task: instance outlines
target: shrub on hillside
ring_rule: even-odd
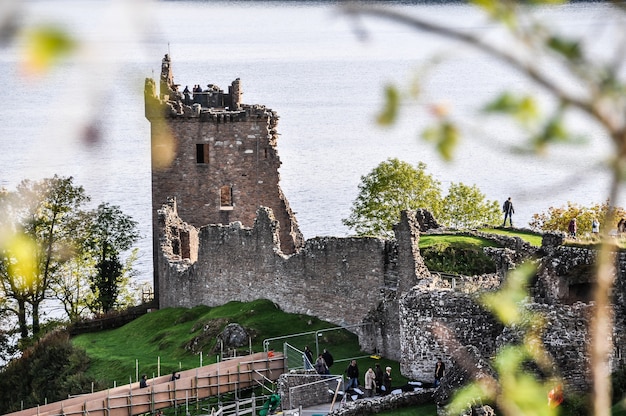
[[[420,250],[425,263],[429,270],[434,271],[467,275],[478,275],[496,272],[496,266],[493,260],[484,253],[481,248],[465,244],[436,243],[428,247]]]
[[[89,361],[84,351],[73,346],[70,341],[68,333],[63,331],[55,331],[47,335],[24,352],[21,358],[11,361],[0,373],[0,414],[21,410],[22,406],[26,408],[67,398],[71,394],[78,394],[91,391],[92,380],[87,379],[84,374]]]

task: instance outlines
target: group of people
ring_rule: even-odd
[[[392,380],[391,373],[391,367],[386,367],[384,373],[379,363],[375,363],[375,368],[369,367],[364,376],[364,382],[365,397],[374,397],[375,394],[380,395],[385,395],[390,393]],[[359,387],[359,370],[356,360],[352,360],[345,371],[348,381],[345,387],[345,390],[354,389]]]
[[[326,349],[322,350],[324,351],[318,355],[317,359],[313,363],[313,354],[308,345],[304,349],[304,363],[306,369],[310,369],[314,368],[317,373],[322,375],[326,375],[330,374],[330,367],[333,365],[334,361],[332,354]]]
[[[365,397],[374,397],[374,395],[386,395],[390,393],[392,389],[392,384],[391,367],[386,367],[384,372],[379,363],[376,363],[374,368],[369,367],[364,376],[364,383]],[[330,368],[334,362],[333,357],[328,350],[324,349],[318,356],[313,365],[313,354],[308,345],[305,347],[303,356],[304,360],[305,368],[310,370],[314,368],[317,373],[321,375],[326,375],[330,374]],[[356,359],[351,361],[344,372],[347,379],[345,386],[345,390],[355,389],[359,387],[359,380],[360,374]],[[445,365],[440,357],[435,365],[434,378],[434,383],[435,387],[439,385],[445,373]]]

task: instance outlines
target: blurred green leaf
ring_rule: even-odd
[[[522,307],[522,302],[527,298],[527,286],[528,282],[535,272],[535,268],[531,263],[526,263],[508,273],[505,281],[500,290],[484,294],[481,298],[482,304],[493,313],[494,313],[503,324],[509,326],[523,323],[523,319],[525,313]]]
[[[454,393],[453,399],[448,407],[446,408],[447,414],[454,415],[462,414],[466,410],[477,403],[484,402],[486,403],[495,401],[495,392],[488,389],[485,385],[478,382],[473,382],[461,388]]]
[[[559,111],[548,120],[545,125],[538,134],[531,138],[531,143],[536,151],[542,151],[548,144],[559,143],[574,143],[584,140],[575,138],[569,133],[562,116],[562,112]]]
[[[499,21],[510,28],[515,27],[517,19],[515,11],[515,2],[496,0],[471,0],[471,3],[474,4],[485,11],[492,19]]]
[[[23,233],[14,233],[6,239],[5,248],[13,260],[8,265],[8,273],[15,282],[21,282],[21,288],[29,288],[38,272],[36,256],[37,252],[37,245],[35,241],[27,235]]]
[[[400,103],[400,94],[396,87],[392,85],[387,85],[385,89],[385,100],[384,107],[382,111],[377,118],[377,122],[381,125],[388,126],[394,123],[397,117]]]
[[[571,61],[575,61],[581,59],[582,54],[579,42],[571,41],[557,36],[553,36],[548,38],[546,42],[548,48],[560,54],[566,58]]]
[[[498,401],[499,405],[508,410],[507,414],[542,415],[546,416],[555,414],[555,410],[547,406],[547,395],[548,389],[545,384],[539,381],[531,372],[525,371],[524,364],[531,361],[532,357],[528,352],[526,346],[513,346],[509,345],[501,349],[497,355],[494,363],[499,375],[499,380],[502,391]]]
[[[453,154],[459,142],[460,134],[458,130],[454,124],[447,120],[443,120],[435,126],[425,129],[422,133],[422,138],[436,144],[437,149],[444,160],[449,161],[453,160]]]
[[[36,73],[45,71],[60,58],[67,55],[75,49],[77,44],[73,38],[64,30],[54,26],[39,26],[30,31],[27,35],[26,40],[26,61],[27,69]]]
[[[511,115],[521,122],[527,125],[533,121],[537,120],[539,115],[538,107],[535,100],[532,96],[524,96],[518,97],[509,92],[504,92],[494,100],[483,107],[483,111],[490,113],[501,113]]]

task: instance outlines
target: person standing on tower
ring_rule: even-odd
[[[506,224],[507,217],[508,217],[510,226],[512,227],[512,215],[514,212],[513,203],[512,205],[511,197],[509,197],[504,203],[503,205],[504,219],[502,226],[504,227]]]

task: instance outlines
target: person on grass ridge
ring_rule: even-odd
[[[512,228],[512,214],[514,214],[514,208],[510,196],[504,203],[503,205],[504,219],[502,226],[504,227],[506,224],[507,218],[509,219],[509,223]]]

